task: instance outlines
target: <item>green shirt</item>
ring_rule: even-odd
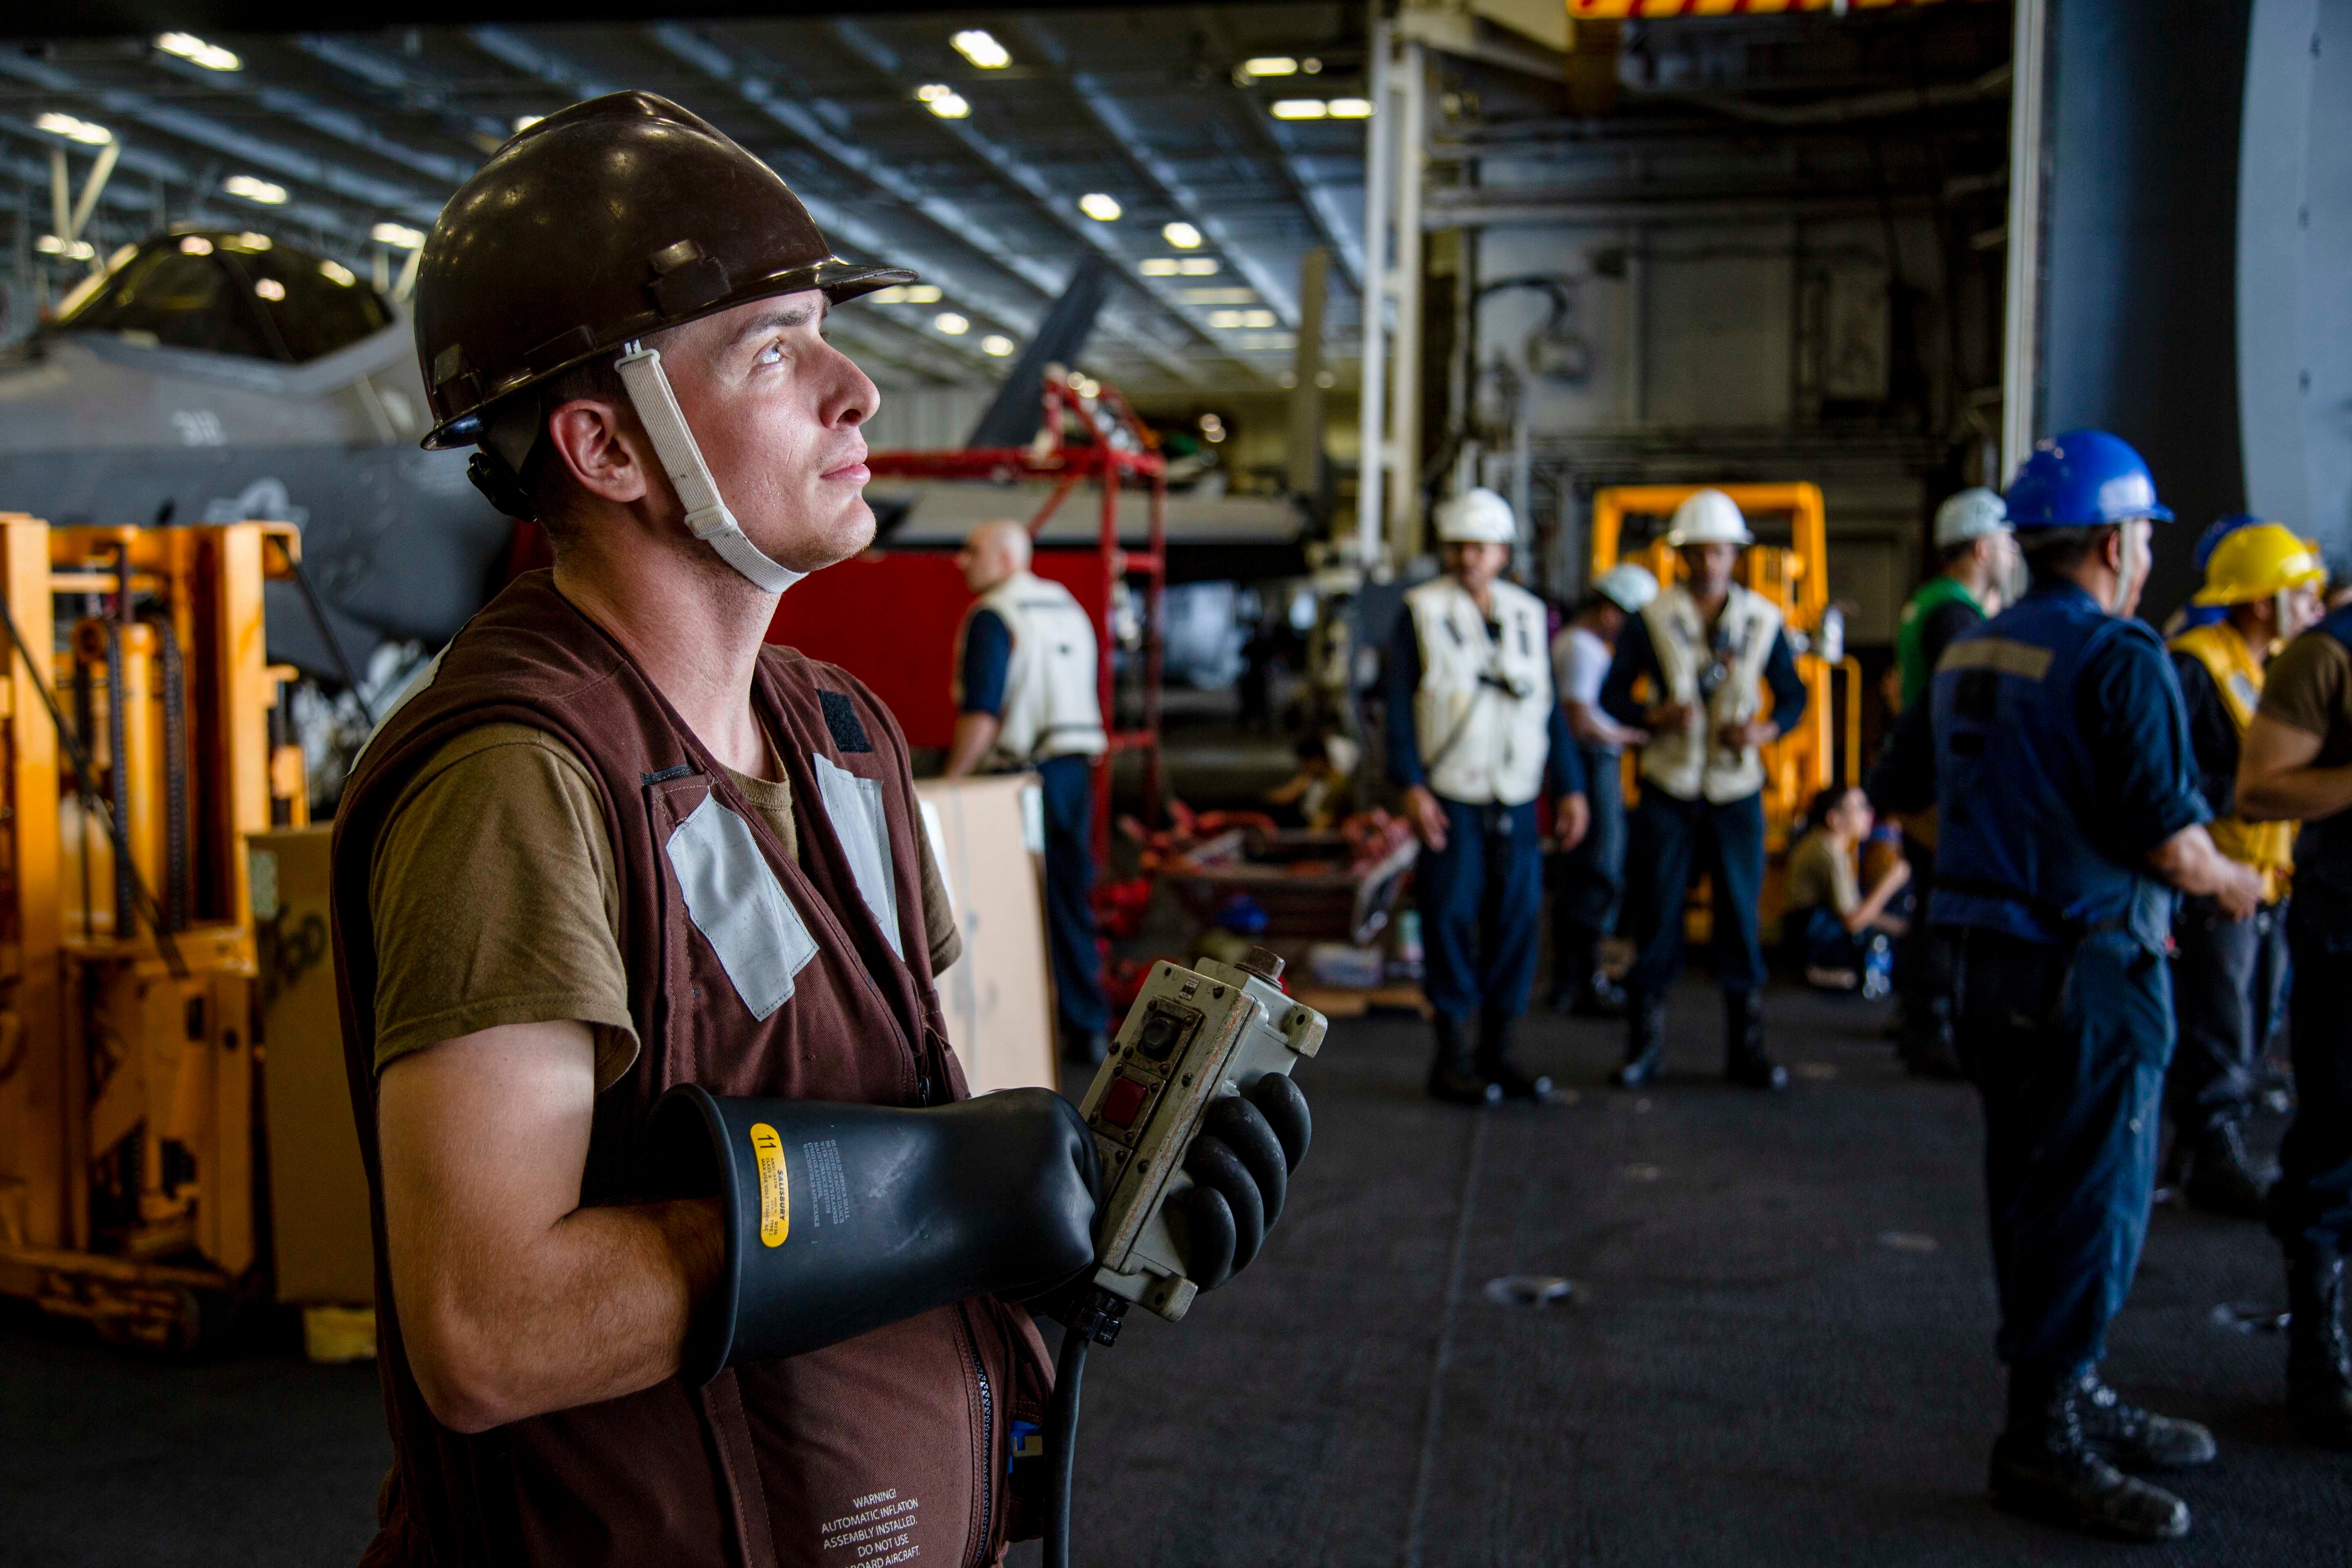
[[[1928,623],[1937,611],[1951,604],[1964,604],[1982,620],[1983,607],[1968,587],[1948,574],[1940,574],[1927,581],[1903,607],[1900,616],[1896,644],[1902,706],[1910,708],[1925,698],[1933,672],[1924,637]]]

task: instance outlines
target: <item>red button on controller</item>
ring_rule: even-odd
[[[1114,1078],[1098,1106],[1097,1115],[1108,1124],[1124,1129],[1131,1126],[1150,1095],[1150,1085],[1119,1075]]]

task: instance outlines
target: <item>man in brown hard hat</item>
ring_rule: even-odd
[[[1043,1089],[969,1099],[932,984],[959,943],[927,853],[899,726],[846,672],[761,643],[781,591],[869,542],[863,425],[877,403],[873,384],[822,336],[829,308],[912,274],[839,260],[782,180],[715,129],[660,98],[628,92],[573,106],[510,140],[448,203],[421,257],[415,321],[438,447],[478,445],[474,479],[506,511],[546,525],[556,563],[503,590],[402,696],[355,764],[336,826],[333,890],[347,1057],[374,1210],[382,1372],[394,1450],[370,1564],[991,1563],[1034,1524],[1007,1472],[1052,1381],[1024,1300],[1056,1288],[1091,1264],[1096,1156],[1075,1110]],[[667,1152],[651,1108],[667,1089],[760,1100],[757,1224],[745,1229],[743,1185]]]

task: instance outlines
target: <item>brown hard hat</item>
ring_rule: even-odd
[[[634,90],[581,102],[535,123],[512,138],[448,201],[422,248],[415,299],[415,340],[434,422],[425,447],[462,447],[482,439],[484,409],[626,342],[755,300],[819,289],[836,302],[916,277],[909,270],[840,260],[796,196],[772,169],[706,121],[661,97]]]

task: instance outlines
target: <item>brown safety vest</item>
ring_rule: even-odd
[[[466,1436],[433,1419],[406,1360],[386,1261],[373,1066],[376,958],[368,902],[373,846],[385,816],[415,770],[457,733],[490,722],[524,722],[562,738],[597,780],[621,884],[621,942],[641,1051],[631,1069],[597,1099],[581,1201],[623,1203],[660,1184],[635,1163],[648,1108],[672,1084],[694,1081],[718,1093],[909,1106],[967,1097],[966,1078],[947,1042],[927,957],[916,836],[922,832],[902,732],[886,708],[846,672],[780,647],[762,650],[752,697],[777,743],[796,805],[803,860],[795,860],[630,657],[541,572],[520,578],[467,624],[424,685],[386,718],[346,785],[333,841],[334,942],[348,1069],[372,1196],[376,1253],[379,1361],[395,1457],[378,1504],[382,1529],[364,1564],[740,1564],[748,1568],[893,1563],[991,1564],[1034,1510],[1005,1487],[1013,1422],[1040,1423],[1052,1373],[1029,1315],[988,1296],[934,1310],[843,1343],[778,1363],[735,1367],[698,1392],[674,1378],[634,1394]],[[665,844],[680,823],[710,797],[743,821],[816,950],[792,978],[791,996],[762,1020],[741,999],[716,952],[688,919]],[[877,801],[899,930],[895,951],[855,868],[874,841]],[[825,809],[824,764],[850,774],[865,823],[839,825]]]

